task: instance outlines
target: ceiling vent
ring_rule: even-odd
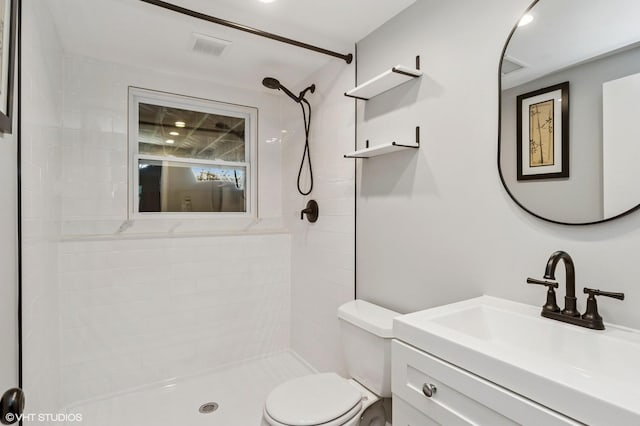
[[[192,47],[194,51],[211,56],[218,57],[223,56],[233,42],[198,33],[192,33]]]
[[[501,74],[506,75],[513,72],[518,70],[524,68],[524,66],[512,60],[508,59],[504,57],[502,65],[502,67]]]

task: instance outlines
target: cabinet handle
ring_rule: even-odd
[[[430,398],[436,393],[437,389],[435,385],[425,383],[423,386],[422,390],[424,395],[429,398]]]

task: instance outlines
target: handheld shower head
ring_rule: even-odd
[[[262,80],[262,84],[266,87],[270,89],[279,90],[281,86],[280,82],[276,79],[271,77],[266,77]]]
[[[264,77],[261,84],[270,89],[277,90],[281,90],[297,103],[301,106],[303,115],[305,132],[305,146],[298,174],[297,183],[298,192],[303,195],[309,195],[313,188],[313,175],[309,145],[309,137],[311,121],[311,105],[305,98],[306,93],[309,92],[314,93],[316,88],[315,83],[306,88],[297,96],[281,84],[276,78],[270,77]],[[301,178],[304,165],[306,159],[308,163],[310,182],[308,191],[303,191],[301,183]]]
[[[290,90],[285,87],[276,79],[272,77],[266,77],[262,80],[262,84],[267,88],[277,90],[281,90],[297,103],[300,103],[304,97],[305,92],[310,90],[312,94],[315,90],[315,85],[313,85],[301,92],[299,96],[294,95]]]

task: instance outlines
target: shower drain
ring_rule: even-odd
[[[209,402],[204,404],[199,408],[199,412],[205,414],[213,413],[215,411],[219,408],[218,404],[214,402]]]

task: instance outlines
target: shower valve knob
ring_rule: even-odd
[[[312,223],[316,222],[318,218],[319,213],[319,209],[318,204],[315,200],[309,200],[307,204],[305,209],[301,210],[300,215],[300,219],[303,221],[305,213],[307,216],[307,220]]]

